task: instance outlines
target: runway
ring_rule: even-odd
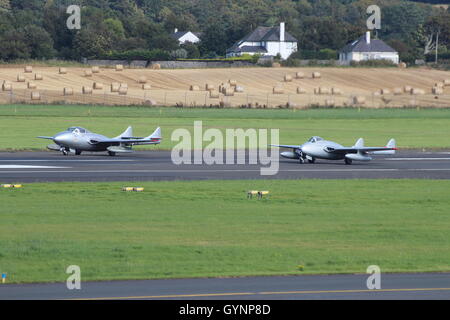
[[[450,273],[429,273],[427,274],[381,274],[381,290],[369,290],[366,283],[369,275],[329,275],[295,276],[196,279],[152,280],[93,282],[81,282],[81,290],[68,290],[65,283],[49,284],[0,285],[0,300],[56,299],[123,300],[166,300],[170,299],[179,300],[316,300],[320,299],[353,300],[403,299],[410,300],[419,299],[450,300]]]
[[[42,152],[32,152],[0,153],[0,183],[9,183],[76,181],[130,181],[193,180],[228,179],[382,179],[386,178],[393,179],[413,178],[422,179],[450,179],[450,153],[443,152],[429,153],[406,151],[401,152],[393,156],[378,156],[371,162],[355,162],[350,166],[345,165],[342,161],[333,161],[319,160],[314,164],[300,164],[294,160],[280,159],[279,167],[274,167],[272,171],[273,175],[261,175],[261,164],[248,164],[248,153],[245,158],[246,164],[209,165],[205,164],[187,164],[177,165],[172,162],[171,153],[167,151],[142,151],[127,155],[120,155],[113,158],[103,154],[84,154],[80,156],[73,155],[65,157],[58,153]]]

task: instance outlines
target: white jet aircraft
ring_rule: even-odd
[[[306,162],[313,163],[318,159],[333,160],[344,160],[346,165],[351,165],[353,161],[369,161],[373,159],[369,155],[394,155],[397,149],[395,140],[391,139],[385,147],[364,147],[364,141],[361,137],[353,147],[345,147],[335,142],[325,140],[316,136],[311,138],[305,143],[299,146],[291,145],[270,145],[273,146],[282,148],[293,149],[289,152],[282,152],[280,155],[285,158],[292,159],[297,159],[302,164]]]

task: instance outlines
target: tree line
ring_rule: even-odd
[[[224,56],[227,48],[258,26],[275,26],[285,20],[288,31],[299,40],[299,50],[295,58],[337,57],[337,53],[345,44],[358,38],[366,32],[367,7],[375,3],[382,8],[382,27],[375,35],[398,50],[403,61],[412,62],[416,59],[431,59],[436,49],[436,40],[439,39],[439,55],[450,58],[450,10],[431,5],[436,1],[378,0],[26,0],[0,0],[0,59],[6,61],[21,59],[45,59],[56,58],[74,60],[85,58],[106,58],[123,57],[127,59],[140,58],[151,60],[185,58],[213,58]],[[171,34],[175,30],[201,32],[201,44],[188,44],[180,47]],[[69,16],[66,12],[67,7],[74,4],[81,6],[81,30],[69,30],[66,26],[66,21]]]

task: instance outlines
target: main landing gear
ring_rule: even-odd
[[[116,156],[116,153],[114,152],[108,151],[108,155],[112,157]]]
[[[350,159],[345,158],[345,164],[347,165],[351,165],[352,164],[352,160]]]

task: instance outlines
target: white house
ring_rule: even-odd
[[[371,35],[370,31],[366,33],[366,35],[361,37],[357,40],[347,45],[340,51],[339,56],[339,60],[341,65],[347,65],[354,61],[358,62],[362,61],[371,60],[389,60],[396,64],[400,63],[399,62],[399,56],[398,52],[381,40],[377,39],[371,39]]]
[[[181,46],[181,44],[192,43],[197,43],[201,41],[200,38],[201,34],[199,33],[188,31],[178,31],[178,29],[175,29],[173,34],[172,32],[172,37],[178,41]]]
[[[226,56],[231,57],[240,56],[244,54],[248,54],[252,55],[256,54],[260,54],[264,56],[275,56],[280,53],[282,59],[287,59],[292,53],[297,51],[298,47],[298,41],[292,35],[285,31],[285,23],[281,22],[279,27],[259,27],[237,42],[233,46],[227,50]]]

